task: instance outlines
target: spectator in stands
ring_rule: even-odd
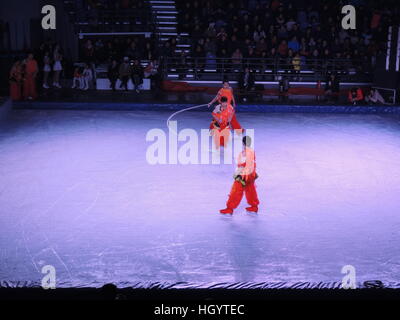
[[[82,86],[82,90],[88,90],[90,87],[90,85],[93,80],[93,72],[91,67],[87,64],[85,64],[84,67],[82,74],[82,82],[83,82]]]
[[[90,39],[86,41],[83,48],[83,56],[84,60],[86,63],[90,63],[94,61],[95,49],[93,45],[91,40]]]
[[[294,70],[295,75],[294,79],[298,81],[300,80],[300,77],[299,77],[301,69],[301,58],[299,53],[297,52],[293,58],[291,64],[292,62],[293,68],[293,72]]]
[[[298,52],[300,49],[300,43],[298,41],[296,36],[292,36],[294,37],[288,42],[288,48],[293,50],[293,52]]]
[[[348,97],[349,102],[353,105],[355,105],[359,104],[363,101],[364,97],[362,90],[358,87],[354,87],[349,90]]]
[[[123,61],[120,65],[119,70],[119,77],[121,81],[120,88],[122,88],[124,87],[127,92],[128,90],[128,82],[130,78],[131,74],[131,66],[129,62],[129,57],[124,57]]]
[[[83,89],[83,80],[82,71],[80,67],[76,67],[74,70],[73,78],[72,83],[72,89],[76,88],[79,89]]]
[[[138,61],[137,59],[133,61],[133,63],[131,67],[131,77],[133,85],[133,89],[138,93],[140,92],[139,88],[143,83],[143,69],[141,65],[139,59]]]
[[[332,74],[328,76],[325,83],[325,97],[326,101],[328,101],[332,98],[335,102],[338,99],[339,95],[339,82],[338,77],[334,74]]]
[[[290,84],[289,80],[287,76],[280,76],[279,83],[279,96],[280,100],[286,101],[288,96],[288,93],[290,88]]]
[[[23,96],[25,99],[32,100],[37,98],[36,83],[36,78],[39,70],[38,69],[38,64],[36,60],[34,58],[33,53],[29,53],[27,58],[24,62],[25,68],[24,76],[23,89]]]
[[[108,67],[107,75],[110,82],[110,87],[114,92],[116,89],[116,83],[119,77],[119,67],[117,62],[114,58],[111,63]]]
[[[158,70],[159,68],[159,62],[157,59],[153,59],[155,60],[150,61],[144,70],[144,77],[147,78],[151,79],[151,86],[154,87],[158,87],[160,80],[160,75]]]
[[[232,65],[235,70],[239,70],[242,62],[243,56],[239,48],[237,48],[234,52],[231,57],[232,59]]]
[[[286,40],[282,40],[280,44],[279,43],[278,52],[281,57],[286,57],[288,52],[288,48]]]
[[[365,97],[365,101],[370,104],[374,103],[375,104],[379,103],[382,104],[387,104],[382,96],[376,88],[371,88],[369,94]]]
[[[266,34],[261,24],[259,24],[253,34],[253,40],[256,42],[260,41],[262,39],[266,38]]]
[[[178,59],[177,64],[177,70],[179,74],[179,78],[180,80],[185,78],[186,77],[187,69],[187,56],[185,51],[183,50],[182,50]]]
[[[242,72],[239,78],[239,87],[241,91],[243,91],[244,94],[246,94],[250,91],[254,90],[254,84],[255,82],[254,77],[249,67],[245,67],[243,74]]]

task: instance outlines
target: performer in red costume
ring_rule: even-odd
[[[25,62],[25,72],[24,87],[23,94],[25,99],[31,99],[29,100],[35,99],[37,98],[36,85],[36,78],[38,71],[38,66],[37,62],[33,57],[33,53],[29,53],[27,58]]]
[[[210,126],[211,130],[211,134],[214,138],[214,143],[217,150],[222,146],[226,146],[230,135],[229,125],[231,121],[234,114],[234,110],[232,106],[228,103],[228,99],[225,97],[221,97],[221,104],[216,106],[213,112],[212,111],[213,120]]]
[[[34,58],[32,53],[31,52],[25,62],[25,77],[24,82],[23,95],[25,99],[36,99],[37,97],[36,84],[36,78],[38,71],[38,66],[37,62]]]
[[[254,150],[250,148],[251,142],[251,138],[248,136],[243,136],[243,149],[238,158],[238,167],[235,173],[234,178],[235,180],[232,186],[227,203],[227,208],[219,211],[222,214],[232,214],[234,209],[240,204],[244,192],[246,197],[247,201],[250,206],[246,208],[247,211],[252,212],[258,212],[258,208],[259,202],[255,185],[255,181],[258,176],[256,172],[256,162]]]
[[[223,81],[223,86],[218,92],[216,96],[209,104],[209,106],[210,106],[217,101],[221,104],[221,99],[222,97],[226,97],[228,99],[228,103],[232,105],[234,109],[235,107],[236,109],[236,103],[235,101],[232,87],[230,87],[229,82],[226,80]],[[243,132],[243,129],[240,124],[237,120],[235,114],[234,114],[231,120],[230,125],[232,129],[237,130],[236,132],[239,134]]]
[[[22,95],[22,89],[23,69],[22,62],[19,60],[15,62],[10,71],[9,79],[10,83],[10,96],[12,100],[17,101],[21,99]]]

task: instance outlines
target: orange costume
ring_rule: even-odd
[[[219,112],[212,112],[213,117],[214,119],[210,126],[212,130],[211,132],[213,136],[216,149],[219,149],[220,146],[224,146],[227,144],[230,134],[229,125],[235,113],[234,108],[228,103],[227,107]]]
[[[21,99],[22,95],[21,91],[22,87],[22,80],[23,76],[22,67],[21,65],[15,64],[10,71],[10,96],[12,100],[16,101]]]
[[[238,167],[236,172],[234,176],[235,180],[232,186],[227,203],[227,207],[228,211],[220,213],[232,213],[233,209],[237,208],[241,201],[244,192],[248,203],[251,207],[246,208],[248,211],[257,212],[259,202],[256,190],[255,183],[256,178],[258,177],[256,173],[256,163],[255,154],[254,150],[246,146],[243,151],[239,154],[238,161]]]
[[[229,105],[230,104],[233,104],[234,101],[233,90],[232,88],[224,88],[224,87],[220,89],[217,94],[217,99],[220,104],[221,102],[221,98],[225,96],[228,100]],[[241,130],[242,128],[239,122],[237,121],[236,116],[235,114],[234,114],[231,120],[230,125],[232,128],[233,129],[239,129]]]
[[[35,80],[36,82],[36,74],[38,70],[38,66],[36,60],[32,59],[28,59],[26,62],[25,72],[25,76],[23,94],[24,98],[26,99],[30,97],[33,99],[37,98],[36,85]]]

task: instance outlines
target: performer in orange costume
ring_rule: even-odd
[[[211,130],[211,134],[214,138],[214,143],[217,150],[222,146],[226,146],[229,138],[230,134],[229,124],[234,114],[234,110],[232,106],[228,102],[226,97],[221,97],[221,104],[217,106],[212,113],[213,117],[213,120],[210,126]]]
[[[236,109],[236,103],[235,101],[232,87],[230,87],[229,82],[226,80],[223,81],[223,86],[218,92],[216,96],[209,104],[209,106],[210,106],[217,101],[221,104],[221,99],[222,97],[226,97],[228,99],[228,103],[232,105],[234,109],[235,107]],[[230,125],[232,129],[237,130],[238,134],[243,132],[243,130],[240,124],[237,120],[235,114],[234,114],[231,120]]]
[[[23,95],[25,99],[36,99],[37,97],[36,86],[36,76],[38,72],[38,66],[37,62],[34,58],[32,53],[31,52],[25,62],[25,77],[24,82]]]
[[[15,101],[20,100],[22,96],[21,91],[22,93],[22,79],[23,77],[22,62],[19,60],[15,62],[10,71],[9,79],[10,83],[10,95],[11,99]]]
[[[232,186],[227,203],[227,208],[219,211],[222,214],[232,214],[234,209],[240,204],[244,192],[246,197],[247,201],[250,206],[246,208],[247,211],[252,212],[258,212],[258,208],[259,202],[255,185],[255,181],[258,176],[256,172],[256,162],[254,150],[250,148],[251,142],[251,138],[246,135],[243,139],[243,149],[238,158],[238,167],[234,177],[235,180]]]

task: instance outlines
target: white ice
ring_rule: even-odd
[[[164,128],[169,112],[65,111],[25,111],[12,111],[7,122],[0,125],[0,280],[2,285],[39,285],[43,276],[41,270],[44,265],[55,266],[58,287],[83,286],[99,286],[111,282],[121,286],[148,286],[153,283],[173,284],[177,287],[272,283],[290,286],[297,284],[340,283],[343,276],[341,270],[344,265],[354,265],[358,284],[368,280],[380,280],[392,288],[400,285],[400,122],[398,117],[371,115],[285,114],[239,113],[238,118],[245,128],[254,128],[258,172],[257,189],[261,203],[258,216],[245,213],[245,198],[232,217],[219,215],[218,211],[224,207],[232,182],[233,165],[148,165],[144,154],[150,143],[145,141],[146,132],[153,128]],[[198,130],[209,127],[210,114],[203,112],[186,112],[177,116],[178,126]]]

